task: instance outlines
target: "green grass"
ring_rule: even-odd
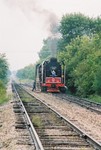
[[[9,100],[9,96],[7,96],[6,91],[6,89],[2,82],[0,82],[0,105],[8,101]]]
[[[101,96],[97,95],[92,95],[88,97],[90,98],[89,99],[95,102],[101,103]]]
[[[42,125],[42,121],[40,117],[41,116],[35,115],[32,117],[32,123],[33,123],[35,127],[42,127],[43,123]]]
[[[9,99],[9,98],[5,96],[1,96],[0,99],[0,105],[8,101]]]
[[[6,102],[10,99],[11,96],[6,94],[6,91],[0,90],[0,105]]]

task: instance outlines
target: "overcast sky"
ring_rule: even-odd
[[[16,70],[24,67],[30,64],[34,64],[38,59],[38,55],[37,54],[40,50],[42,48],[43,40],[44,39],[48,37],[50,33],[50,28],[51,24],[61,19],[62,16],[67,13],[72,13],[76,12],[76,13],[80,12],[84,14],[84,15],[88,15],[92,17],[100,16],[101,14],[101,0],[0,0],[0,53],[6,53],[6,58],[7,58],[10,65],[10,69],[12,70]]]

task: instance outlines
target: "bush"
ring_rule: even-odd
[[[66,81],[68,89],[72,92],[72,93],[82,97],[88,97],[95,94],[97,95],[101,95],[101,36],[99,35],[95,35],[91,38],[90,38],[86,36],[80,37],[75,38],[77,39],[72,40],[72,42],[66,47],[66,51],[65,52],[61,52],[59,56],[61,62],[63,59],[66,65],[66,71],[68,75],[67,77],[66,75]],[[75,93],[74,92],[75,89]]]

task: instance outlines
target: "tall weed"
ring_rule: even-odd
[[[8,98],[6,94],[6,88],[3,83],[4,82],[0,81],[0,104],[1,104],[8,101]]]

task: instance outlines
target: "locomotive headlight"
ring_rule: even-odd
[[[62,79],[64,76],[65,75],[62,75]]]

